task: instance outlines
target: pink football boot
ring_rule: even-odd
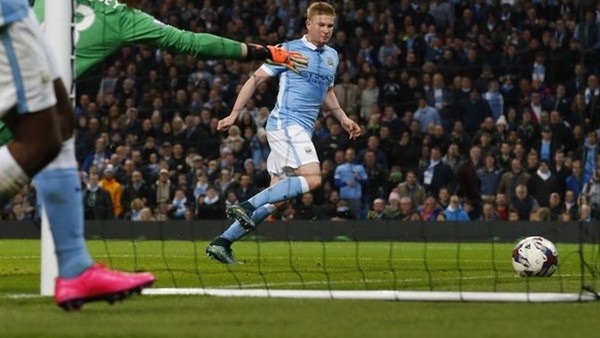
[[[54,299],[56,303],[65,310],[78,310],[87,302],[102,300],[107,300],[110,304],[125,299],[135,292],[140,293],[143,288],[151,286],[156,278],[150,273],[130,273],[117,271],[109,269],[99,264],[95,264],[73,279],[60,278],[56,278]]]

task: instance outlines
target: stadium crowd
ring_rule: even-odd
[[[350,142],[339,124],[325,110],[317,122],[313,138],[321,160],[323,187],[291,202],[272,218],[279,219],[380,219],[426,221],[511,220],[600,220],[600,172],[598,152],[600,121],[600,2],[580,0],[362,1],[331,1],[339,12],[332,45],[339,53],[340,63],[334,89],[344,111],[362,127],[363,135]],[[76,112],[79,120],[76,142],[87,219],[167,220],[172,219],[225,219],[225,206],[245,200],[270,184],[265,162],[270,152],[263,127],[276,98],[276,83],[260,86],[234,126],[224,133],[216,131],[217,121],[228,115],[239,89],[260,64],[250,62],[205,60],[144,45],[127,46],[78,81]],[[307,0],[154,1],[146,0],[141,8],[162,22],[197,33],[213,33],[241,41],[273,44],[302,36]],[[34,186],[27,187],[0,213],[0,219],[29,220],[37,216]]]

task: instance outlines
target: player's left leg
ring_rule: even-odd
[[[238,263],[233,254],[231,247],[233,243],[243,238],[249,231],[241,226],[240,222],[236,220],[236,221],[216,239],[210,243],[206,250],[207,256],[208,256],[222,263],[229,264],[234,264]],[[270,204],[266,204],[256,209],[252,214],[251,218],[255,225],[256,226],[266,220],[271,214],[277,210],[277,206]]]
[[[79,309],[86,302],[97,300],[106,300],[110,302],[124,299],[134,292],[139,292],[143,288],[151,285],[155,279],[153,275],[148,273],[127,273],[111,270],[100,265],[94,263],[85,245],[84,232],[84,219],[81,183],[77,169],[78,165],[75,156],[75,144],[72,132],[75,126],[75,116],[69,101],[67,92],[61,80],[57,79],[54,83],[61,130],[64,137],[62,149],[58,156],[36,176],[34,180],[41,203],[48,216],[51,231],[53,236],[58,260],[59,276],[56,281],[55,290],[55,302],[66,310]]]
[[[76,120],[66,88],[56,73],[54,73],[53,90],[56,100],[56,113],[58,117],[62,146],[61,150],[57,157],[38,174],[34,179],[39,198],[47,214],[58,260],[59,276],[56,280],[55,291],[55,303],[66,309],[78,309],[86,302],[97,300],[106,300],[110,302],[122,299],[154,282],[154,276],[148,273],[126,273],[114,271],[94,263],[87,250],[84,237],[84,221],[81,183],[77,169],[78,165],[75,156],[75,145],[73,133],[76,124]],[[38,29],[37,35],[39,43],[42,47],[52,71],[56,72],[56,63],[48,45]]]
[[[59,269],[59,276],[63,278],[74,278],[93,265],[93,261],[86,249],[83,231],[83,211],[81,182],[77,168],[77,162],[75,158],[75,146],[72,131],[74,127],[70,122],[70,118],[64,118],[68,115],[73,115],[66,90],[61,80],[57,79],[53,82],[57,99],[57,107],[60,112],[61,129],[68,130],[67,138],[62,143],[62,147],[58,156],[38,174],[34,178],[34,183],[42,206],[47,214],[54,239]]]

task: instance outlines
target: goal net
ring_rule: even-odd
[[[146,290],[146,294],[194,294],[220,296],[319,298],[451,301],[523,301],[527,302],[584,301],[598,299],[599,234],[597,222],[426,222],[333,220],[329,219],[266,222],[233,246],[234,254],[241,264],[223,265],[205,256],[206,245],[230,225],[228,221],[216,220],[131,222],[119,220],[86,222],[86,231],[90,249],[95,258],[117,269],[154,272],[157,276],[155,288]],[[139,58],[128,48],[114,47],[114,36],[121,36],[125,30],[113,30],[97,22],[120,5],[116,1],[76,3],[74,12],[76,17],[74,40],[78,51],[95,52],[79,58],[75,66],[81,92],[103,101],[94,102],[94,106],[105,105],[100,121],[107,130],[118,130],[124,120],[111,115],[111,109],[123,114],[127,94],[122,102],[113,103],[125,77],[149,91],[141,94],[145,111],[149,120],[158,112],[172,130],[173,115],[152,99],[168,101],[174,107],[179,90],[209,91],[202,62],[192,65],[196,59],[170,54],[164,49],[135,48]],[[511,261],[513,249],[518,240],[529,236],[543,236],[556,244],[559,254],[559,266],[553,276],[542,278],[521,278],[514,272]],[[197,149],[222,146],[210,135],[203,143],[196,143]],[[147,27],[136,26],[134,19],[127,32],[133,32],[131,38],[139,37]],[[177,74],[177,65],[195,70],[196,78]],[[130,142],[140,133],[128,133],[125,139],[108,139],[114,144]],[[167,85],[156,85],[150,75],[154,71],[154,76],[163,77]],[[165,15],[154,1],[149,6],[156,14]],[[247,74],[252,72],[238,64],[226,64],[232,68],[241,67]],[[270,92],[260,92],[266,103]],[[145,140],[138,140],[137,147],[143,148]],[[217,116],[228,109],[212,112]],[[181,177],[173,175],[172,179],[175,183]],[[212,60],[208,66],[219,68]],[[224,88],[231,83],[220,83]]]
[[[296,221],[264,223],[243,240],[233,245],[234,254],[241,264],[225,265],[206,257],[204,251],[211,239],[218,235],[226,223],[218,221],[137,223],[133,222],[90,222],[87,235],[103,240],[91,242],[96,257],[120,269],[153,271],[159,277],[155,288],[145,291],[149,294],[193,294],[223,296],[317,298],[334,298],[442,301],[517,301],[532,302],[597,300],[599,246],[597,226],[593,224],[516,222],[424,222],[346,221]],[[512,268],[512,251],[518,239],[532,235],[543,236],[553,241],[559,252],[559,269],[550,277],[520,277]]]

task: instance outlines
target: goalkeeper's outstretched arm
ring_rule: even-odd
[[[142,41],[155,43],[162,48],[166,48],[179,52],[209,59],[231,59],[254,60],[264,60],[284,66],[296,72],[307,65],[307,59],[298,53],[292,52],[276,46],[266,46],[255,44],[248,44],[215,35],[203,33],[195,33],[178,29],[172,26],[162,24],[147,14],[136,9],[140,4],[141,0],[118,0],[134,10],[123,12],[124,15],[132,15],[129,19],[133,24],[124,24],[133,28],[147,27],[148,29],[121,30],[126,35],[124,43]],[[153,30],[151,26],[156,26]]]

